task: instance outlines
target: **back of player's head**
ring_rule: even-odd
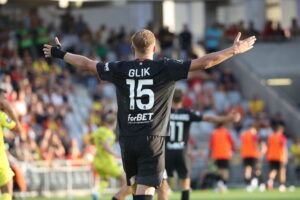
[[[177,90],[176,88],[173,96],[173,103],[177,104],[182,102],[184,97],[184,94],[182,90],[177,88]]]
[[[284,125],[279,123],[278,123],[276,124],[275,124],[273,128],[275,132],[279,132],[283,133],[284,131]]]
[[[103,120],[104,124],[110,125],[114,125],[116,121],[116,115],[112,113],[109,113],[103,116]]]
[[[136,51],[137,51],[140,53],[144,54],[149,52],[152,51],[152,48],[155,44],[155,40],[156,40],[154,35],[151,31],[144,29],[137,31],[132,37],[132,43]]]

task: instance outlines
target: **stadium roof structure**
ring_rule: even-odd
[[[0,6],[4,4],[4,5],[13,6],[32,7],[36,7],[48,5],[59,5],[59,2],[63,3],[67,3],[68,7],[73,5],[79,7],[88,7],[99,6],[112,5],[116,5],[128,3],[133,2],[161,2],[165,1],[186,2],[207,1],[219,4],[226,4],[230,2],[230,0],[0,0]]]

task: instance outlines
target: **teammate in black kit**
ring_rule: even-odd
[[[170,118],[170,137],[167,138],[166,143],[166,168],[168,177],[173,177],[173,172],[176,171],[177,172],[182,193],[181,196],[181,200],[189,200],[190,182],[190,172],[191,168],[188,153],[187,145],[189,137],[189,131],[191,123],[194,122],[204,121],[216,123],[237,122],[240,118],[240,114],[230,114],[226,116],[215,116],[203,115],[199,112],[184,108],[183,107],[183,102],[184,94],[182,90],[176,89],[174,93],[172,106]],[[159,191],[159,200],[167,199],[168,193],[166,190],[168,187],[165,179],[163,182],[163,187],[164,191]]]
[[[128,185],[136,185],[133,200],[151,200],[155,191],[155,188],[161,185],[163,174],[165,167],[165,137],[167,134],[169,115],[171,110],[172,98],[175,87],[175,81],[182,79],[186,79],[189,71],[201,70],[209,68],[237,54],[245,52],[251,49],[256,39],[255,37],[250,37],[244,40],[239,40],[241,34],[239,33],[232,47],[223,50],[218,52],[206,55],[198,59],[187,61],[168,59],[153,61],[153,55],[156,51],[155,40],[155,36],[151,31],[143,29],[135,33],[132,38],[132,49],[135,55],[136,60],[104,63],[91,60],[83,56],[65,52],[60,49],[60,43],[56,37],[56,46],[45,44],[43,49],[46,57],[54,57],[63,59],[68,63],[81,68],[89,70],[97,74],[103,80],[111,82],[116,86],[118,109],[118,122],[120,130],[120,142],[123,164],[124,169],[126,173]]]

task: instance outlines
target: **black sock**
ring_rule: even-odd
[[[181,200],[189,200],[189,190],[185,190],[181,192]]]
[[[153,196],[154,195],[133,195],[133,200],[152,200]]]
[[[258,181],[259,186],[260,184],[264,183],[262,175],[259,175],[258,177],[257,175]]]
[[[244,178],[245,183],[248,185],[250,185],[251,179],[249,178]]]
[[[119,200],[115,197],[112,197],[112,200]]]

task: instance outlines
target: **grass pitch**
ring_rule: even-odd
[[[289,191],[282,193],[277,190],[262,192],[257,191],[250,193],[243,191],[245,190],[239,189],[229,190],[228,192],[224,193],[217,193],[213,191],[192,191],[190,195],[190,200],[300,200],[300,188],[298,187],[295,191],[291,192]],[[28,200],[49,200],[47,199],[55,200],[59,200],[68,199],[68,198],[25,198]],[[175,192],[170,196],[170,200],[180,200],[180,194],[179,192]],[[85,197],[75,198],[69,198],[69,199],[70,200],[91,200],[93,199],[89,196]],[[111,200],[112,195],[105,195],[100,199],[103,200]]]

